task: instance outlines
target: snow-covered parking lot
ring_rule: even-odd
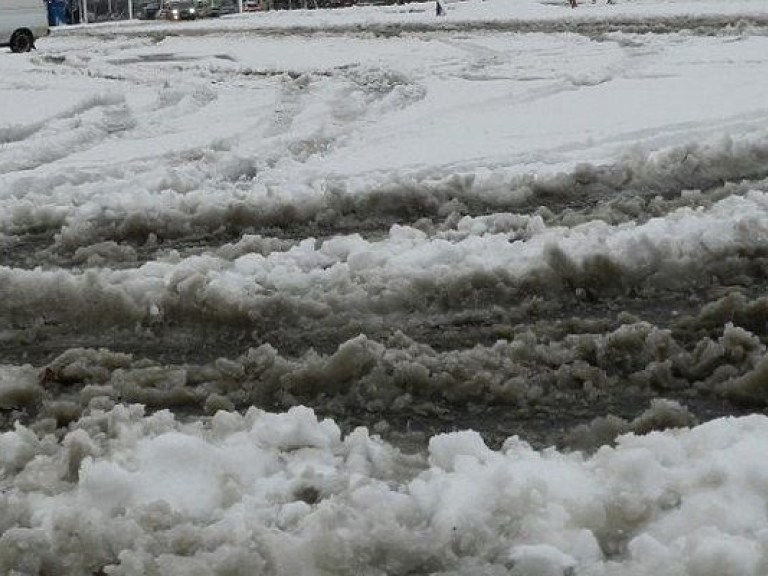
[[[0,51],[0,575],[270,575],[759,576],[768,573],[768,355],[768,3],[763,0],[621,0],[615,5],[526,0],[469,0],[449,4],[446,17],[435,17],[433,3],[326,10],[268,12],[196,22],[121,22],[54,29],[29,55]]]

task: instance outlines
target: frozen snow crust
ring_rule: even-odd
[[[28,56],[0,52],[0,575],[329,575],[351,574],[761,576],[768,573],[765,470],[768,394],[768,4],[763,0],[620,0],[614,5],[523,0],[451,2],[446,18],[435,18],[432,3],[333,10],[275,12],[191,23],[139,22],[58,28]]]
[[[318,420],[311,410],[299,406],[279,415],[251,409],[244,415],[220,411],[208,422],[182,423],[165,411],[149,416],[138,405],[121,405],[108,410],[93,408],[64,433],[41,436],[22,426],[0,435],[0,468],[4,475],[0,500],[0,569],[7,574],[104,574],[134,576],[208,574],[347,574],[628,575],[675,574],[756,576],[768,570],[765,446],[768,441],[768,418],[761,416],[716,420],[692,429],[619,438],[616,447],[603,447],[592,456],[548,450],[537,452],[518,438],[510,438],[499,451],[490,450],[475,431],[434,435],[424,456],[407,456],[360,427],[345,437],[331,420]]]

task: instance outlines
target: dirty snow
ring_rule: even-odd
[[[609,575],[760,575],[768,572],[765,448],[768,444],[768,295],[768,5],[760,0],[621,0],[615,5],[524,0],[449,2],[447,17],[435,18],[432,4],[247,14],[191,23],[121,22],[56,29],[27,56],[0,52],[0,571],[18,575],[450,574],[538,576]]]

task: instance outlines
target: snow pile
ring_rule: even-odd
[[[0,467],[2,471],[0,568],[5,573],[109,574],[113,575],[260,574],[548,574],[640,575],[705,574],[758,575],[768,570],[765,445],[768,440],[768,419],[761,416],[713,421],[693,429],[640,437],[622,436],[615,448],[604,447],[589,459],[577,453],[536,452],[520,440],[510,439],[499,452],[489,450],[475,432],[461,432],[436,436],[430,442],[427,456],[407,456],[360,429],[343,438],[333,421],[318,421],[310,410],[299,407],[279,416],[253,409],[243,416],[220,411],[209,423],[182,424],[165,411],[147,417],[139,406],[120,406],[106,412],[95,409],[74,424],[63,437],[37,435],[22,426],[0,435]]]
[[[706,210],[682,209],[639,225],[628,223],[616,227],[595,221],[572,228],[548,227],[535,217],[528,221],[522,239],[514,227],[508,232],[477,234],[454,240],[432,239],[415,227],[393,226],[387,238],[376,242],[353,235],[333,238],[321,243],[309,238],[284,252],[250,253],[228,261],[210,254],[182,259],[173,256],[128,270],[94,269],[84,271],[0,268],[1,317],[17,322],[38,318],[43,309],[45,321],[132,323],[192,316],[214,318],[221,322],[249,323],[282,314],[318,319],[448,308],[481,284],[496,303],[516,301],[521,291],[535,291],[545,295],[578,289],[601,293],[649,288],[668,288],[681,282],[680,270],[686,271],[688,282],[716,274],[716,267],[728,266],[722,273],[738,274],[751,265],[743,251],[764,250],[768,242],[768,193],[752,192],[743,197],[730,196]],[[471,220],[462,224],[472,228]]]
[[[644,405],[654,394],[679,395],[683,398],[723,398],[754,406],[764,406],[768,401],[765,383],[766,348],[758,336],[732,324],[698,340],[692,348],[685,343],[683,326],[696,320],[687,317],[673,330],[662,330],[642,322],[626,324],[606,334],[574,334],[561,339],[520,330],[509,340],[499,340],[494,345],[439,352],[398,333],[383,344],[360,335],[343,343],[330,355],[310,350],[297,357],[283,355],[268,344],[248,349],[243,355],[197,364],[168,364],[105,350],[71,348],[44,366],[0,366],[0,406],[6,410],[9,424],[14,418],[48,420],[61,427],[78,418],[95,398],[146,404],[154,409],[169,408],[212,414],[221,409],[246,409],[252,405],[288,408],[300,403],[316,405],[326,402],[338,417],[361,415],[381,420],[440,417],[448,407],[503,406],[525,418],[540,410],[562,419],[564,405],[582,406],[620,400],[627,405]],[[653,401],[651,411],[630,422],[615,416],[599,418],[588,427],[576,427],[565,444],[586,448],[611,440],[618,434],[630,431],[642,432],[695,422],[684,407]],[[764,325],[768,312],[765,298],[751,307],[753,322]],[[706,331],[702,320],[694,330]]]
[[[676,205],[699,206],[712,201],[705,192],[730,179],[765,178],[768,146],[764,138],[734,140],[718,138],[716,142],[681,146],[654,153],[636,152],[607,165],[578,164],[566,172],[520,174],[519,169],[478,167],[445,171],[429,169],[412,172],[372,174],[342,178],[334,175],[323,181],[292,182],[288,187],[272,187],[259,179],[242,181],[249,170],[260,171],[263,167],[236,155],[210,151],[194,166],[180,170],[176,167],[142,163],[142,174],[131,177],[129,168],[115,166],[105,174],[42,174],[8,179],[5,194],[0,194],[0,231],[8,235],[41,230],[56,232],[54,248],[65,253],[103,242],[144,243],[156,238],[170,239],[220,230],[235,232],[285,227],[321,230],[341,224],[350,227],[422,218],[438,220],[476,210],[502,213],[550,204],[567,204],[589,201],[599,194],[616,194],[601,207],[602,212],[559,218],[566,225],[597,218],[616,223],[672,209]],[[72,152],[71,146],[60,148],[49,139],[44,147],[37,141],[28,144],[40,154],[50,145],[52,155]],[[33,157],[26,152],[11,155],[11,162],[31,162]],[[553,220],[551,208],[541,215]],[[84,131],[83,118],[74,119]],[[681,198],[679,190],[689,195]]]

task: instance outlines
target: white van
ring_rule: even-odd
[[[47,6],[44,0],[0,0],[0,46],[9,46],[13,52],[27,52],[34,47],[36,39],[49,33],[47,13]]]

